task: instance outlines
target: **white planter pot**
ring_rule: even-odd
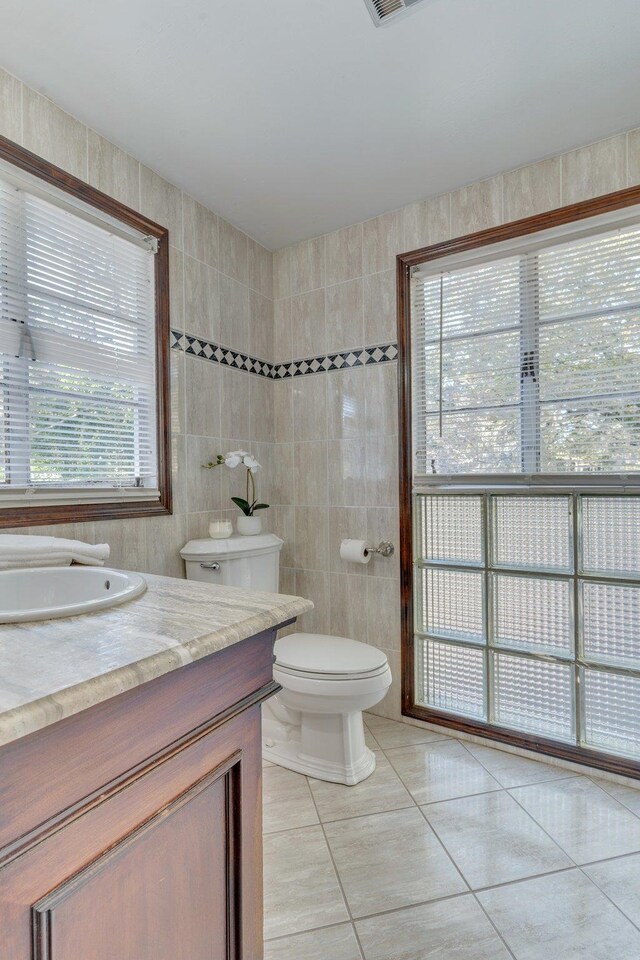
[[[237,530],[238,534],[246,536],[253,536],[261,533],[262,525],[262,519],[258,516],[250,516],[240,515],[237,520]]]

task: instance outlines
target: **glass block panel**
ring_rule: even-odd
[[[640,756],[640,678],[624,676],[606,672],[582,668],[582,677],[585,704],[584,711],[584,741],[586,745],[612,752],[636,757]]]
[[[530,650],[531,652],[572,656],[574,651],[572,585],[571,581],[492,574],[493,632],[495,644]]]
[[[482,520],[482,498],[475,496],[455,496],[417,495],[416,500],[416,551],[419,559],[434,562],[449,562],[465,565],[481,565],[483,561]]]
[[[575,738],[573,699],[574,668],[569,665],[550,663],[499,653],[495,653],[493,659],[494,720],[497,724],[526,732],[534,732],[553,739],[568,741]]]
[[[581,584],[582,600],[582,633],[583,651],[586,659],[595,660],[621,666],[640,668],[640,587],[602,583],[585,582]]]
[[[496,566],[516,568],[571,572],[573,567],[573,555],[571,521],[571,498],[562,496],[552,497],[508,497],[496,496],[491,498],[492,507],[493,562]]]
[[[425,662],[424,681],[424,703],[432,707],[471,717],[484,718],[486,714],[484,682],[484,655],[482,650],[438,642],[426,639],[423,643],[423,654]]]
[[[484,575],[480,572],[439,569],[417,569],[416,628],[419,632],[442,637],[479,643],[484,643],[483,590]]]
[[[582,500],[582,568],[585,572],[606,574],[612,576],[625,576],[634,577],[640,575],[640,497],[633,496],[623,497],[594,497],[584,496]]]

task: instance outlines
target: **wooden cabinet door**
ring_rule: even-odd
[[[232,873],[230,836],[233,828],[227,801],[233,776],[229,773],[200,782],[90,865],[34,905],[35,960],[78,960],[89,957],[93,960],[175,960],[227,960],[233,910],[227,898],[228,880]]]
[[[51,831],[50,835],[0,870],[0,960],[258,960],[262,955],[261,933],[260,740],[259,706],[252,709],[154,759],[147,769],[138,771],[127,785],[118,784],[90,809]]]

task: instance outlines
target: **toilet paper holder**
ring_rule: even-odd
[[[367,546],[366,551],[367,554],[377,554],[383,557],[388,558],[393,557],[395,550],[394,545],[388,541],[381,541],[377,547]]]

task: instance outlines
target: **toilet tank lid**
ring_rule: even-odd
[[[306,633],[293,633],[276,640],[274,651],[277,665],[304,672],[328,675],[335,674],[354,674],[365,673],[383,667],[387,662],[386,655],[376,647],[348,638]]]
[[[265,553],[279,552],[284,541],[273,534],[261,534],[252,536],[234,536],[222,539],[214,539],[210,538],[191,540],[180,551],[181,557],[185,560],[205,561],[211,559],[232,559],[240,557]]]

